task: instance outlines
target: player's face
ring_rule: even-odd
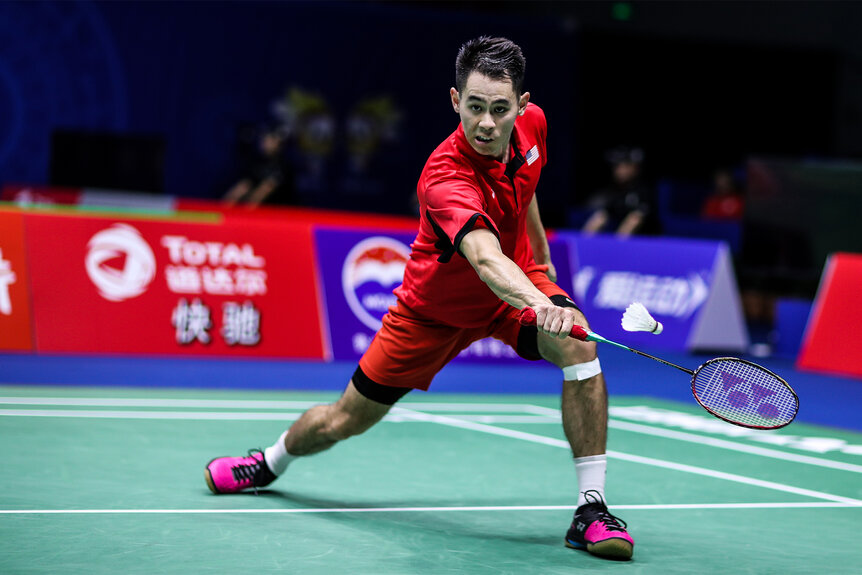
[[[508,152],[510,137],[517,117],[523,114],[531,95],[527,92],[519,96],[515,94],[510,80],[496,80],[474,71],[468,77],[464,87],[460,94],[454,87],[449,91],[455,111],[459,113],[464,131],[468,142],[479,154],[503,160]]]

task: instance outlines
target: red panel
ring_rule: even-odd
[[[260,220],[254,226],[226,223],[219,225],[166,221],[27,214],[26,225],[36,331],[36,349],[41,352],[98,352],[254,356],[323,359],[324,351],[310,224]]]
[[[30,297],[28,287],[28,274],[24,236],[24,226],[23,215],[16,213],[0,213],[0,350],[30,351],[33,347],[32,328],[32,319],[30,311]]]
[[[311,223],[317,226],[333,226],[342,228],[385,229],[416,231],[418,227],[418,216],[405,216],[354,212],[297,207],[268,207],[228,206],[222,203],[209,200],[189,199],[179,198],[176,203],[176,209],[186,211],[218,212],[224,215],[227,221],[239,221],[252,222],[275,219]]]
[[[302,207],[244,206],[229,206],[219,200],[179,198],[174,198],[173,207],[175,211],[186,212],[206,212],[219,214],[231,222],[249,222],[254,223],[261,220],[285,220],[331,226],[372,229],[383,228],[410,231],[415,231],[418,227],[417,216],[407,216],[365,213]],[[0,200],[19,203],[25,205],[38,204],[79,205],[86,190],[74,188],[64,188],[36,186],[21,184],[5,184],[0,191]],[[118,195],[124,197],[130,206],[134,206],[135,193],[110,192],[102,190],[103,194],[112,194],[112,203]],[[98,195],[94,195],[88,198],[92,205],[98,205]],[[100,190],[90,190],[96,193]]]
[[[862,377],[862,349],[856,329],[862,322],[862,308],[859,304],[859,296],[862,285],[862,255],[842,253],[833,255],[828,259],[802,344],[797,364],[798,368]]]
[[[76,188],[64,188],[33,186],[20,184],[5,184],[0,193],[0,199],[4,201],[8,201],[26,205],[35,204],[77,204],[81,194],[81,190]]]

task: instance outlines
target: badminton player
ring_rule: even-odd
[[[547,158],[545,115],[522,87],[526,62],[519,47],[507,39],[482,37],[463,44],[456,59],[456,86],[450,89],[451,105],[462,121],[455,131],[429,156],[417,186],[420,215],[419,228],[401,286],[395,290],[397,301],[383,318],[381,326],[338,401],[308,409],[269,449],[249,451],[249,456],[216,458],[206,466],[205,479],[214,493],[231,493],[266,486],[283,474],[293,460],[320,452],[349,437],[363,433],[381,420],[394,404],[413,389],[427,390],[437,372],[473,342],[489,336],[502,340],[527,360],[547,360],[563,370],[562,415],[564,431],[572,450],[578,483],[575,516],[565,538],[566,545],[604,557],[630,559],[634,544],[624,522],[611,514],[605,504],[607,392],[595,344],[567,337],[574,324],[588,325],[581,311],[555,282],[555,274],[534,191]],[[537,313],[537,327],[520,326],[518,312],[529,305]]]

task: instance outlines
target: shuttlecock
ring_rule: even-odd
[[[635,302],[629,305],[625,311],[622,318],[621,324],[624,330],[632,332],[642,331],[652,333],[657,335],[663,332],[663,325],[652,317],[645,307],[640,303]]]

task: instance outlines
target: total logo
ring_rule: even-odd
[[[149,245],[137,230],[131,226],[119,223],[95,234],[88,243],[88,252],[85,259],[86,270],[90,279],[97,288],[101,296],[108,300],[117,302],[136,297],[144,293],[154,278],[156,270],[156,262],[154,254]]]
[[[352,248],[346,257],[342,270],[342,284],[345,297],[350,308],[358,319],[367,327],[376,331],[381,327],[383,316],[396,299],[391,291],[403,281],[404,270],[410,255],[410,248],[398,240],[383,236],[375,236],[361,241]]]
[[[0,314],[8,316],[12,314],[12,304],[9,286],[16,282],[17,277],[11,266],[11,261],[3,259],[2,249],[0,249]]]

